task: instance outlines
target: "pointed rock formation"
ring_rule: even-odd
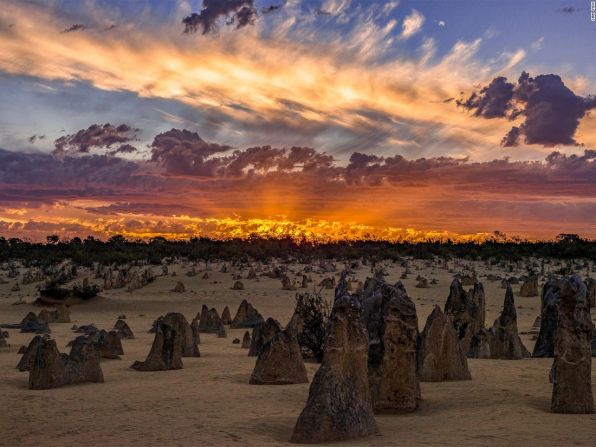
[[[185,341],[185,333],[177,330],[166,322],[162,321],[157,327],[153,344],[147,358],[144,362],[137,361],[130,367],[138,371],[158,371],[176,369],[183,369],[182,357]]]
[[[44,309],[42,309],[37,316],[39,323],[48,325],[50,322],[50,314],[48,310]]]
[[[70,310],[63,304],[58,304],[52,312],[50,312],[50,323],[71,323],[70,314]]]
[[[249,349],[251,344],[251,336],[249,331],[246,331],[244,334],[242,341],[241,348],[244,349]]]
[[[108,332],[104,330],[102,330],[97,333],[89,337],[93,342],[98,353],[101,358],[112,359],[120,359],[119,355],[124,355],[122,344],[117,332],[113,331]]]
[[[455,278],[452,283],[450,289],[450,293],[446,303],[444,311],[453,321],[454,327],[457,333],[464,352],[468,353],[471,338],[485,326],[485,300],[484,289],[482,283],[476,282],[473,288],[467,292],[463,289],[462,284],[459,279]]]
[[[29,388],[38,390],[54,388],[66,385],[84,382],[92,382],[99,383],[103,382],[103,375],[99,361],[99,356],[93,342],[84,336],[76,338],[69,355],[61,354],[58,350],[55,340],[42,338],[29,372]]]
[[[163,320],[163,316],[161,316],[152,322],[152,324],[151,329],[147,332],[150,333],[156,333],[158,327],[160,322]]]
[[[507,285],[503,309],[501,315],[495,321],[492,328],[493,339],[490,344],[491,358],[495,359],[518,360],[530,357],[530,354],[519,337],[517,325],[517,317],[511,285]]]
[[[272,340],[276,333],[281,330],[281,326],[279,322],[272,318],[268,318],[267,320],[257,325],[253,330],[248,356],[258,356],[266,343]]]
[[[471,380],[471,375],[468,366],[467,359],[454,328],[452,320],[436,305],[427,320],[421,336],[421,341],[418,355],[419,361],[420,379],[424,382],[456,381],[465,380]]]
[[[251,384],[283,385],[301,383],[308,383],[308,379],[306,370],[299,345],[295,332],[281,330],[276,333],[272,339],[265,344],[258,357],[249,382]]]
[[[490,329],[482,329],[471,339],[468,357],[473,358],[485,358],[508,360],[519,360],[525,358],[529,358],[530,354],[523,344],[519,335],[517,325],[517,317],[511,285],[507,283],[503,309],[499,317],[495,321]]]
[[[181,313],[171,312],[166,314],[161,323],[161,324],[165,324],[173,328],[178,333],[183,334],[183,342],[182,357],[200,357],[200,354],[197,341],[196,336],[185,317]]]
[[[289,322],[287,323],[286,328],[296,333],[297,336],[300,336],[301,333],[302,335],[304,323],[299,311],[295,310]],[[296,307],[298,308],[301,305],[297,303]]]
[[[22,372],[24,371],[28,371],[32,368],[35,357],[43,339],[47,339],[50,337],[47,335],[36,335],[31,341],[27,347],[20,360],[17,366],[17,369]]]
[[[233,285],[232,288],[232,290],[244,290],[244,285],[242,281],[238,280],[236,280]]]
[[[308,278],[307,276],[303,274],[302,277],[301,289],[302,288],[307,288],[308,286]]]
[[[228,306],[225,306],[221,316],[222,323],[225,325],[230,325],[232,320],[230,311]]]
[[[182,281],[178,281],[175,286],[172,290],[172,292],[181,293],[185,292],[186,290],[183,282]]]
[[[596,307],[596,281],[592,278],[589,277],[584,281],[587,289],[587,297],[589,305],[591,308]]]
[[[537,316],[534,321],[531,328],[530,329],[526,334],[531,335],[533,336],[532,340],[536,340],[538,336],[540,331],[541,321],[541,316]]]
[[[7,339],[9,336],[8,332],[0,330],[0,348],[5,348],[10,346],[7,341]]]
[[[196,319],[193,319],[190,325],[192,333],[197,345],[201,343],[200,338],[199,319],[195,318]]]
[[[29,312],[24,319],[20,322],[21,333],[31,333],[42,334],[51,332],[48,325],[48,321],[40,321],[37,315],[33,312]]]
[[[118,319],[115,324],[113,329],[117,332],[118,336],[122,339],[133,339],[135,338],[134,334],[126,322],[122,319]]]
[[[216,309],[215,308],[209,309],[203,305],[199,322],[199,328],[200,332],[207,333],[213,333],[217,334],[224,326],[222,321]]]
[[[58,304],[54,310],[49,311],[45,309],[41,310],[38,316],[38,320],[42,323],[48,324],[51,323],[70,323],[70,312],[67,307],[63,304]]]
[[[281,278],[282,286],[282,290],[292,291],[296,290],[296,286],[294,284],[286,274],[282,274]]]
[[[420,397],[419,379],[417,369],[417,356],[418,330],[416,309],[414,303],[408,296],[403,285],[399,282],[393,286],[386,283],[378,276],[365,285],[366,295],[362,301],[364,321],[367,327],[369,340],[368,361],[368,370],[372,404],[375,412],[407,412],[417,410]]]
[[[520,297],[534,297],[539,295],[538,282],[538,276],[532,276],[524,281],[520,289]]]
[[[560,298],[560,280],[555,278],[551,278],[544,284],[541,299],[541,315],[540,330],[532,355],[534,357],[554,357],[554,346],[558,317],[558,310]]]
[[[415,287],[418,288],[427,288],[431,287],[429,285],[428,279],[427,279],[423,277],[418,277],[417,280],[418,281]]]
[[[241,303],[234,318],[231,323],[230,327],[233,329],[244,328],[253,328],[264,321],[262,316],[248,301],[244,299]]]
[[[217,338],[227,338],[227,333],[225,327],[222,325],[219,329],[216,334]]]
[[[306,405],[298,419],[291,440],[295,443],[317,443],[349,440],[377,433],[378,429],[371,404],[367,370],[368,340],[366,330],[361,321],[361,307],[357,298],[347,295],[335,301],[329,323],[325,344],[325,350],[321,366],[315,375],[311,384]]]
[[[492,332],[492,328],[490,329],[483,328],[476,334],[471,338],[470,342],[470,346],[467,355],[469,358],[486,359],[491,359],[491,342],[494,336]]]
[[[591,379],[591,344],[593,329],[587,298],[587,289],[581,279],[577,276],[573,276],[562,281],[560,288],[560,299],[556,333],[554,359],[552,371],[553,383],[553,389],[551,405],[551,411],[555,413],[594,413]]]

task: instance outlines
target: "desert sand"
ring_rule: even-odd
[[[65,345],[76,336],[70,326],[94,323],[99,329],[111,329],[119,314],[124,314],[137,339],[122,341],[125,353],[121,360],[101,360],[105,383],[72,385],[57,389],[34,391],[28,389],[28,374],[16,370],[19,346],[28,344],[34,335],[9,329],[11,347],[0,349],[0,446],[136,446],[220,446],[224,445],[253,446],[291,445],[288,441],[308,395],[308,384],[280,386],[248,385],[256,359],[231,341],[235,338],[242,339],[245,329],[228,329],[228,338],[217,338],[215,334],[201,334],[201,358],[183,358],[184,369],[164,372],[138,372],[129,368],[131,364],[146,357],[153,339],[148,332],[154,319],[171,311],[182,312],[190,322],[204,304],[221,312],[227,304],[233,316],[242,299],[248,299],[265,318],[273,317],[285,325],[292,316],[296,291],[281,290],[281,280],[264,277],[254,280],[242,279],[246,290],[232,290],[232,273],[223,273],[214,265],[209,279],[202,279],[202,265],[197,266],[198,275],[187,278],[188,264],[179,263],[168,267],[177,277],[161,276],[147,286],[132,292],[121,289],[104,291],[91,301],[70,306],[72,323],[50,324],[51,330],[61,352],[69,352]],[[548,378],[552,358],[511,361],[469,359],[472,381],[433,383],[421,383],[423,399],[418,412],[402,415],[376,415],[381,434],[369,438],[354,440],[344,445],[395,446],[435,446],[444,445],[477,446],[506,445],[547,446],[594,445],[596,437],[596,415],[566,415],[550,413],[551,385]],[[402,280],[411,298],[416,302],[420,331],[434,305],[444,306],[453,274],[439,267],[426,267],[422,260],[411,260],[409,279]],[[15,279],[0,285],[0,323],[17,323],[30,311],[39,312],[40,307],[32,305],[38,284],[22,285],[20,292],[11,292]],[[490,326],[501,310],[504,296],[500,281],[489,281],[483,273],[505,274],[496,268],[487,273],[483,262],[469,263],[476,269],[485,288],[487,303],[486,325]],[[527,332],[540,312],[540,297],[519,297],[519,285],[514,285],[519,332]],[[387,282],[396,282],[404,270],[400,265],[386,262]],[[438,280],[438,284],[423,289],[415,288],[417,274]],[[361,266],[355,275],[362,280],[371,275],[369,267]],[[528,335],[522,335],[523,344],[531,351],[535,342]],[[171,291],[180,279],[187,290],[179,294]],[[311,380],[319,365],[307,362],[308,375]],[[312,273],[313,284],[330,275]],[[596,395],[596,370],[592,368],[592,386]],[[323,290],[324,296],[331,301],[334,290]],[[294,264],[288,267],[297,272],[304,266]],[[28,304],[12,305],[22,297]]]

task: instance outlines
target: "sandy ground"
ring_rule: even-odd
[[[122,312],[137,338],[123,341],[125,354],[122,359],[101,361],[106,383],[77,385],[44,391],[28,390],[28,374],[16,371],[18,346],[28,343],[33,336],[9,329],[11,348],[0,349],[0,446],[133,446],[220,446],[224,445],[253,446],[287,445],[297,418],[307,399],[309,385],[261,386],[247,384],[256,359],[231,341],[236,337],[241,338],[244,330],[228,330],[228,338],[221,339],[212,334],[201,334],[201,358],[183,358],[184,369],[164,372],[137,372],[128,368],[136,360],[144,360],[154,337],[146,332],[155,318],[169,311],[182,311],[190,322],[203,304],[216,307],[220,313],[227,304],[233,315],[242,299],[246,298],[266,317],[272,316],[285,325],[292,315],[295,292],[282,291],[280,281],[267,278],[244,280],[246,291],[231,291],[231,274],[212,271],[210,280],[185,276],[188,266],[176,265],[177,277],[160,277],[148,286],[130,293],[123,289],[107,291],[91,302],[71,307],[73,324],[93,324],[109,330]],[[551,358],[517,361],[469,360],[473,381],[445,383],[422,383],[422,401],[420,411],[409,415],[377,416],[380,434],[371,438],[355,440],[345,445],[396,446],[447,445],[470,446],[499,445],[554,446],[593,445],[596,441],[596,415],[557,415],[549,412],[552,387],[548,380]],[[443,269],[424,267],[423,261],[412,261],[413,274],[403,282],[417,305],[420,330],[435,303],[443,307],[448,294],[452,274]],[[18,322],[31,310],[38,313],[40,308],[29,304],[11,305],[20,297],[32,302],[37,284],[22,286],[21,292],[9,292],[15,280],[0,286],[0,322]],[[528,331],[540,309],[539,298],[518,298],[519,285],[515,287],[519,331]],[[487,297],[487,325],[491,325],[502,307],[504,292],[499,283],[480,278],[484,285]],[[74,337],[70,324],[52,324],[52,334],[63,353],[67,352],[66,343]],[[417,273],[440,282],[428,289],[415,288]],[[395,282],[404,269],[390,265],[388,281]],[[187,291],[183,293],[170,292],[177,280],[183,280]],[[363,280],[371,271],[363,266],[356,273]],[[318,365],[307,364],[309,378],[315,374]],[[534,342],[527,336],[521,336],[530,351]],[[596,396],[596,372],[593,368],[593,389]],[[316,283],[325,275],[311,274]],[[484,272],[483,265],[476,263],[477,272]],[[324,290],[325,297],[331,298],[332,290]],[[497,268],[490,273],[503,274]]]

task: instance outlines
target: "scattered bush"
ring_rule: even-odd
[[[72,296],[76,298],[81,298],[79,299],[87,300],[97,296],[100,290],[96,284],[90,284],[83,282],[84,283],[75,284],[72,289]]]
[[[303,355],[308,358],[313,358],[320,363],[323,357],[326,329],[330,313],[328,304],[322,297],[320,293],[312,293],[300,294],[296,296],[296,304],[295,311],[298,317],[301,327],[298,333],[298,341],[303,351]]]

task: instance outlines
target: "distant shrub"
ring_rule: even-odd
[[[49,298],[55,300],[64,300],[68,297],[70,293],[69,289],[59,286],[57,282],[50,281],[44,285],[44,287],[40,289],[40,295],[45,298]]]
[[[90,284],[83,282],[84,283],[75,284],[72,289],[72,296],[76,298],[81,298],[79,299],[87,300],[97,296],[100,290],[96,284]]]
[[[312,293],[300,294],[296,296],[296,304],[295,311],[298,317],[301,327],[298,331],[298,340],[305,356],[313,358],[320,363],[323,357],[325,336],[327,324],[329,317],[329,307],[326,301],[322,297],[320,293]]]

